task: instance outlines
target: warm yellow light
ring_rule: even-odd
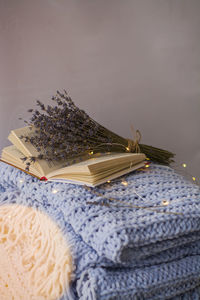
[[[94,152],[92,151],[88,154],[92,155]]]
[[[169,201],[165,200],[164,201],[163,199],[162,204],[166,206],[169,205]]]
[[[146,158],[146,160],[150,160],[150,158]]]
[[[128,147],[125,148],[127,149],[125,150],[130,151],[130,148]]]
[[[52,192],[54,194],[56,194],[58,191],[59,190],[53,189]]]
[[[129,182],[125,181],[120,182],[125,186],[129,185],[128,184],[128,183]]]
[[[183,163],[182,165],[185,169],[187,167],[186,163]]]
[[[108,180],[107,183],[110,183],[112,181]]]
[[[151,165],[148,164],[146,164],[145,167],[147,168]]]
[[[195,181],[197,179],[194,177],[192,177],[193,181]]]

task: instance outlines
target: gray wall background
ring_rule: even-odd
[[[200,123],[200,0],[33,0],[0,0],[0,148],[9,144],[7,137],[10,130],[24,125],[17,117],[27,117],[26,109],[35,106],[35,100],[39,99],[47,103],[49,98],[59,89],[66,88],[77,105],[84,109],[94,118],[105,126],[125,137],[131,137],[130,124],[141,130],[143,143],[168,149],[176,153],[177,164],[186,162],[188,166],[187,170],[194,176],[200,177],[200,141],[199,137]]]

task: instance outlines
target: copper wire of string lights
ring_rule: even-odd
[[[175,170],[179,173],[183,175],[189,179],[190,181],[192,180],[194,184],[195,184],[199,186],[200,186],[200,180],[193,175],[187,171],[187,165],[186,163],[182,163],[180,164],[174,164],[173,163],[172,168]],[[181,170],[180,168],[181,166]]]
[[[178,215],[183,215],[183,213],[177,212],[170,212],[162,211],[155,208],[159,208],[166,207],[168,204],[169,206],[169,201],[167,199],[163,199],[162,201],[162,205],[150,206],[140,206],[131,204],[117,199],[113,197],[108,197],[101,193],[93,190],[93,189],[87,186],[84,187],[90,191],[90,192],[99,196],[112,202],[116,202],[122,204],[123,204],[124,207],[136,208],[140,209],[144,209],[157,212],[158,213],[162,213]],[[199,185],[198,180],[197,182],[196,177],[193,176],[189,173],[184,170],[184,171],[181,172],[185,175],[187,174],[190,178],[191,179],[192,177],[193,182],[197,185]],[[88,201],[87,204],[92,204],[104,206],[108,206],[109,208],[109,203],[103,202],[92,202]],[[144,167],[143,167],[137,170],[146,171],[148,170],[150,166],[150,162],[147,162]],[[144,200],[144,199],[136,190],[132,190],[132,192],[136,194],[143,202]],[[127,187],[128,183],[125,179],[122,179],[121,184],[122,184]],[[182,163],[181,165],[185,170],[187,166],[187,164],[186,163]],[[173,168],[180,167],[180,165],[179,165],[178,165]],[[107,183],[111,183],[110,179],[109,181],[108,179]],[[146,160],[148,161],[151,159],[147,158]]]
[[[97,191],[90,187],[86,186],[84,186],[87,190],[96,195],[112,202],[117,202],[115,203],[123,204],[123,207],[135,208],[140,209],[144,209],[152,211],[159,213],[171,214],[176,215],[183,215],[183,213],[175,212],[170,212],[162,211],[155,208],[162,208],[168,205],[169,203],[167,200],[163,199],[162,204],[163,205],[149,206],[140,206],[131,204],[127,202],[122,201],[112,197],[108,197],[106,196],[102,193]],[[88,201],[85,203],[90,204],[105,206],[109,207],[110,206],[109,203],[105,202],[100,202],[96,201],[92,202],[93,201]],[[144,200],[141,195],[140,195],[134,190],[132,190],[140,199]],[[122,181],[122,184],[125,185],[124,183],[126,183]],[[128,183],[127,184],[128,186]]]

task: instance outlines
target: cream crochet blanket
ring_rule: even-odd
[[[70,248],[57,225],[46,215],[38,210],[20,205],[13,204],[0,206],[0,300],[53,300],[60,298],[68,287],[71,278],[72,268],[72,257],[70,252]]]

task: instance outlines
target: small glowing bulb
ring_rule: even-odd
[[[90,154],[88,155],[91,155],[95,152],[92,151],[88,153]]]
[[[25,181],[22,179],[20,179],[19,182],[22,183]]]
[[[150,158],[146,158],[146,160],[150,160]]]
[[[56,194],[58,191],[59,190],[53,189],[52,192],[54,194]]]
[[[130,148],[128,147],[125,148],[127,149],[125,150],[130,151]]]
[[[147,168],[151,165],[148,164],[146,164],[145,167]]]
[[[128,184],[128,183],[129,182],[125,181],[120,182],[125,186],[129,185]]]
[[[183,163],[182,165],[185,169],[187,167],[186,163]]]
[[[112,181],[108,180],[107,183],[110,183]]]
[[[169,201],[165,200],[164,201],[163,199],[162,204],[166,206],[169,205]]]
[[[197,179],[194,177],[192,177],[193,181],[195,181]]]

